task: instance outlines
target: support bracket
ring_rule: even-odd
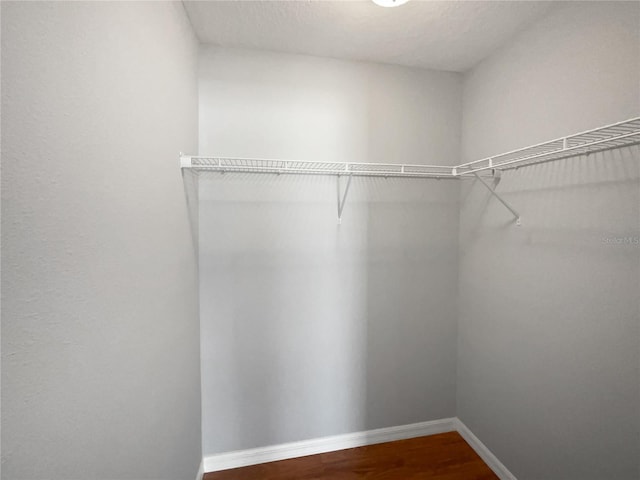
[[[490,185],[475,172],[473,173],[477,180],[481,182],[493,196],[501,202],[514,216],[516,220],[516,225],[519,226],[521,225],[521,218],[520,214],[505,201]]]
[[[349,191],[352,179],[352,175],[348,175],[348,179],[343,194],[341,195],[341,175],[337,175],[337,190],[338,212],[338,225],[341,225],[341,220],[342,214],[346,201]]]

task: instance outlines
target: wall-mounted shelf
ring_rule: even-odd
[[[640,117],[639,117],[520,149],[455,166],[404,164],[325,162],[313,161],[223,157],[181,155],[181,167],[198,172],[209,171],[290,174],[311,174],[427,178],[457,178],[473,176],[474,173],[492,170],[504,170],[581,155],[632,145],[640,143]]]
[[[589,154],[606,150],[628,146],[640,143],[640,117],[601,127],[524,148],[508,152],[463,164],[456,167],[455,172],[458,176],[473,176],[473,173],[496,169],[505,170],[581,155]]]
[[[392,177],[434,178],[457,178],[451,166],[368,163],[319,162],[315,161],[269,159],[218,157],[196,156],[183,156],[181,158],[181,168],[188,168],[200,172],[208,171],[227,172],[240,172],[282,174],[305,174],[365,176]]]
[[[329,162],[294,160],[195,156],[180,155],[181,167],[197,174],[201,172],[236,172],[278,174],[328,175],[338,177],[338,222],[340,223],[343,209],[346,201],[352,176],[451,179],[476,178],[513,214],[519,226],[520,216],[479,174],[484,172],[494,177],[499,177],[501,171],[516,168],[633,145],[640,144],[640,117],[627,120],[527,147],[455,166],[399,164]],[[340,193],[340,181],[341,176],[347,176],[348,180],[344,192]]]

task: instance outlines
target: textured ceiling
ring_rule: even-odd
[[[370,0],[346,1],[184,1],[186,8],[200,41],[221,46],[255,48],[276,51],[413,66],[453,71],[466,71],[507,41],[521,29],[544,14],[551,6],[553,2],[521,1],[424,1],[414,0],[400,7],[386,8],[375,5]]]

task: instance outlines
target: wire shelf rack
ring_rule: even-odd
[[[353,176],[372,177],[390,177],[450,179],[475,178],[498,200],[512,213],[517,225],[521,224],[520,214],[503,198],[498,194],[495,187],[485,181],[482,174],[495,178],[499,178],[501,171],[546,162],[618,148],[640,144],[640,117],[620,122],[478,160],[456,166],[368,163],[354,163],[293,160],[196,156],[180,155],[181,167],[197,174],[201,172],[238,172],[280,174],[331,175],[337,177],[338,186],[338,223],[340,224],[344,207]],[[340,180],[344,176],[348,177],[345,188],[341,187]]]
[[[620,122],[478,160],[454,166],[405,164],[355,163],[273,159],[243,158],[181,155],[181,166],[196,172],[212,171],[223,172],[241,172],[283,174],[315,174],[319,175],[395,177],[454,179],[472,177],[479,172],[504,170],[617,148],[640,144],[640,117]]]
[[[197,171],[244,172],[282,174],[305,174],[365,176],[396,177],[441,178],[456,178],[452,166],[370,163],[354,163],[269,159],[218,157],[196,156],[181,156],[181,164],[183,168],[190,168]]]
[[[585,155],[611,149],[640,144],[640,117],[601,127],[550,141],[463,164],[456,167],[454,171],[458,176],[471,176],[475,173],[490,170],[506,170],[581,155]]]

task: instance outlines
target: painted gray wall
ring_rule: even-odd
[[[463,186],[460,234],[458,380],[457,415],[520,480],[629,480],[639,478],[640,438],[640,245],[614,243],[621,237],[640,238],[640,148],[634,147],[511,171],[504,176],[497,190],[522,213],[523,227],[512,225],[509,212],[487,194],[479,184]],[[577,2],[563,4],[465,76],[464,96],[463,153],[470,160],[640,115],[640,3]]]
[[[180,2],[43,2],[2,2],[2,479],[136,479],[194,480],[201,458],[197,270],[182,183],[178,167],[178,152],[197,149],[197,44]]]
[[[454,416],[455,410],[455,370],[458,201],[458,182],[430,180],[354,179],[341,226],[336,223],[337,180],[325,177],[213,174],[200,178],[200,267],[203,416],[203,451],[209,454]],[[202,50],[200,64],[200,150],[203,154],[294,159],[454,164],[459,158],[461,99],[460,75],[300,56],[211,48]]]

